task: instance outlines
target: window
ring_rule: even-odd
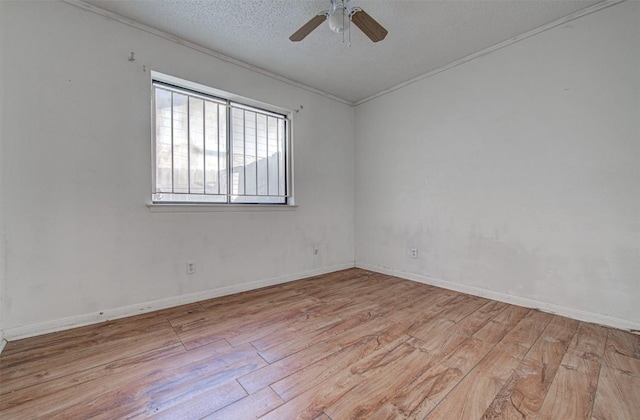
[[[154,176],[152,202],[158,203],[257,204],[288,204],[290,179],[289,164],[289,122],[286,115],[257,107],[252,104],[238,102],[207,92],[207,88],[187,82],[182,85],[153,80],[153,90],[155,134],[154,139]],[[204,88],[194,91],[193,86]]]

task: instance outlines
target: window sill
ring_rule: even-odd
[[[299,206],[295,205],[246,204],[175,204],[147,203],[146,206],[151,213],[180,213],[203,212],[253,212],[286,211],[293,211]]]

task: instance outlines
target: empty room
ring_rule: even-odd
[[[0,419],[164,418],[169,419],[589,419],[638,420],[640,409],[640,0],[277,0],[0,0]]]

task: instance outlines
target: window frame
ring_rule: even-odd
[[[151,108],[151,202],[147,205],[150,209],[160,207],[180,209],[193,208],[237,209],[262,208],[286,208],[295,207],[293,191],[293,170],[292,111],[186,80],[153,71],[151,71],[150,86]],[[226,185],[226,191],[211,196],[223,197],[225,201],[200,201],[196,199],[190,200],[189,197],[204,196],[208,193],[179,193],[188,199],[182,200],[157,200],[155,196],[164,192],[157,192],[157,173],[156,138],[157,134],[156,119],[156,89],[158,85],[172,91],[215,103],[226,107],[225,148],[225,157],[227,178]],[[284,194],[273,195],[270,197],[282,198],[282,202],[261,202],[250,198],[269,197],[258,193],[258,186],[256,182],[256,195],[233,194],[233,184],[232,180],[233,168],[233,109],[238,109],[255,112],[282,120],[284,124],[284,139],[282,143],[284,170],[282,171]],[[278,184],[280,184],[280,173],[278,173]],[[256,162],[258,162],[257,149],[256,150]],[[174,192],[164,194],[177,195]],[[244,154],[246,160],[246,148]],[[256,171],[256,181],[258,176]]]

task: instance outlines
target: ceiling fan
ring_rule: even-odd
[[[378,42],[384,39],[389,32],[363,10],[358,7],[348,7],[349,0],[330,0],[331,4],[331,9],[320,12],[294,33],[289,39],[294,42],[301,41],[323,22],[328,21],[329,26],[332,31],[338,33],[343,33],[350,30],[350,23],[351,21],[368,37],[374,42]]]

